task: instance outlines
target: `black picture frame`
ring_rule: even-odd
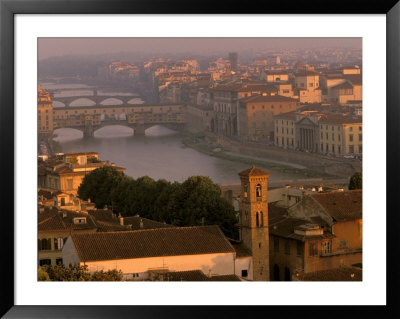
[[[303,317],[312,315],[327,317],[357,317],[370,315],[374,318],[391,318],[400,317],[398,302],[399,275],[395,265],[398,254],[399,233],[396,229],[400,223],[396,198],[398,173],[400,127],[399,123],[400,95],[399,67],[400,47],[400,3],[396,0],[385,1],[359,0],[291,1],[287,2],[265,1],[260,3],[251,0],[244,3],[217,2],[206,0],[198,3],[187,1],[138,0],[134,1],[116,0],[54,0],[50,1],[36,0],[0,0],[1,41],[0,96],[0,144],[1,180],[4,187],[1,193],[1,235],[2,251],[1,269],[0,276],[1,302],[0,314],[6,318],[137,318],[182,317],[198,318],[211,317],[245,317],[249,315],[281,316],[292,315]],[[387,119],[386,143],[387,149],[387,193],[386,202],[387,236],[386,260],[387,272],[386,279],[387,289],[387,306],[381,306],[29,306],[15,305],[14,270],[14,177],[15,171],[14,136],[14,19],[16,14],[123,14],[223,14],[242,13],[249,14],[385,14],[387,23]],[[377,212],[377,218],[385,212]]]

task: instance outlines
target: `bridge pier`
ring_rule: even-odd
[[[94,137],[94,132],[93,125],[88,125],[84,127],[83,133],[83,137],[86,138],[90,138]]]
[[[146,129],[144,125],[138,125],[134,127],[134,136],[145,136],[145,129]]]

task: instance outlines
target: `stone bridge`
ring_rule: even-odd
[[[85,137],[93,137],[95,131],[103,127],[113,125],[121,125],[129,127],[133,129],[135,135],[144,135],[146,129],[156,125],[162,125],[175,130],[184,130],[186,122],[186,107],[181,104],[149,104],[135,105],[125,104],[123,105],[106,105],[66,107],[53,108],[53,125],[54,129],[63,128],[74,128],[82,131]]]
[[[93,106],[101,106],[104,101],[108,99],[116,99],[122,102],[120,104],[129,104],[129,101],[135,98],[143,98],[139,94],[133,93],[130,95],[116,95],[106,94],[98,95],[98,89],[94,88],[75,88],[73,89],[65,89],[47,90],[50,92],[53,102],[60,102],[68,107],[75,101],[81,99],[86,99],[90,100],[96,104]],[[54,96],[58,93],[66,91],[76,91],[81,90],[89,91],[89,90],[93,92],[92,95],[88,95],[70,96],[62,97]]]
[[[68,107],[75,101],[79,99],[87,99],[92,101],[96,104],[93,106],[101,106],[104,101],[108,99],[116,99],[122,102],[120,103],[123,104],[129,104],[128,102],[133,99],[136,98],[142,98],[138,95],[125,96],[113,95],[109,95],[93,96],[87,95],[85,96],[63,97],[53,97],[53,102],[60,102],[64,104],[64,105]]]

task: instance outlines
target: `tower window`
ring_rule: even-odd
[[[256,227],[259,227],[259,214],[257,211],[256,216]]]
[[[260,198],[262,197],[262,193],[261,186],[260,184],[257,184],[256,189],[256,198]]]
[[[247,185],[244,185],[244,198],[247,199],[248,195],[248,189]]]

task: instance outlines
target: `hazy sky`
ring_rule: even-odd
[[[189,52],[195,54],[205,54],[220,51],[233,51],[240,52],[245,49],[262,50],[262,49],[297,48],[308,48],[313,49],[317,48],[336,47],[361,48],[362,38],[39,38],[38,55],[40,60],[53,56],[70,55],[81,55],[100,54],[124,52],[137,52],[172,53]]]

